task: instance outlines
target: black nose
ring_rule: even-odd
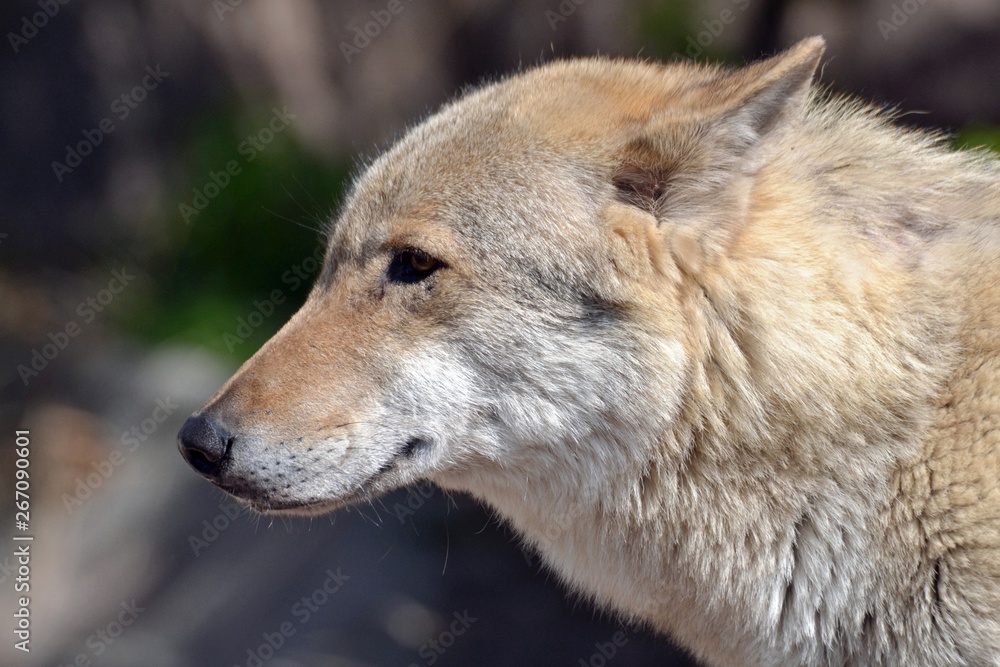
[[[223,465],[227,459],[232,441],[232,437],[221,424],[210,418],[203,415],[197,415],[186,420],[178,435],[178,446],[186,461],[196,470],[210,480],[217,481],[221,476]]]

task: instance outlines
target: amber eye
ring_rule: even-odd
[[[425,252],[415,249],[406,249],[395,252],[387,271],[387,279],[392,282],[413,283],[418,282],[429,276],[444,265],[441,262]]]
[[[415,252],[410,252],[408,259],[411,268],[418,274],[428,274],[435,269],[437,265],[437,261],[433,258],[423,253]]]

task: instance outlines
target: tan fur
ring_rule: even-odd
[[[235,435],[217,484],[265,511],[320,512],[423,479],[474,494],[498,510],[573,588],[629,618],[649,623],[712,665],[1000,665],[1000,166],[986,154],[950,151],[937,136],[896,127],[882,112],[810,88],[823,43],[815,37],[770,60],[740,69],[599,59],[554,62],[471,92],[412,130],[359,178],[335,227],[326,266],[307,304],[202,410]],[[386,278],[407,250],[419,249],[442,262],[435,273],[409,284]]]

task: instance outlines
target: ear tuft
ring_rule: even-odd
[[[612,176],[612,182],[616,190],[616,194],[619,201],[655,215],[659,209],[660,203],[666,195],[670,177],[669,171],[665,169],[645,167],[627,163],[620,166]]]

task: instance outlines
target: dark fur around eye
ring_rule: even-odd
[[[416,283],[425,279],[444,266],[441,262],[424,252],[417,249],[405,249],[394,252],[385,276],[388,282],[401,283]]]

